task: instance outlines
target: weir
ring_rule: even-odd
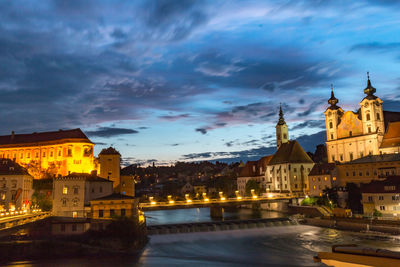
[[[178,234],[179,233],[207,232],[216,231],[232,230],[245,229],[262,228],[274,226],[281,226],[298,225],[297,221],[292,220],[288,218],[267,218],[263,219],[234,220],[223,221],[217,222],[203,222],[189,223],[175,224],[155,225],[147,226],[148,235]]]

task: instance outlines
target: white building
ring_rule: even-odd
[[[74,173],[63,177],[55,178],[53,182],[53,216],[72,217],[89,217],[90,209],[90,201],[94,199],[110,195],[113,193],[113,182],[90,174],[80,173]]]
[[[376,155],[384,153],[395,153],[400,151],[400,112],[383,111],[382,100],[374,94],[377,90],[372,86],[368,75],[367,87],[363,90],[366,95],[360,103],[360,107],[357,112],[349,111],[345,111],[336,104],[340,101],[334,95],[333,88],[331,94],[331,98],[327,101],[330,105],[325,112],[327,142],[328,162],[346,162],[369,155]]]
[[[314,164],[312,160],[296,140],[289,140],[288,128],[284,119],[282,109],[280,109],[279,120],[276,126],[277,144],[277,152],[272,157],[267,165],[266,172],[265,171],[264,187],[267,192],[277,192],[296,193],[301,195],[306,194],[309,190],[309,186],[308,175]]]
[[[28,174],[27,170],[15,162],[9,159],[0,159],[0,210],[8,210],[28,208],[31,204],[31,199],[33,192],[32,185],[33,187],[33,177]]]

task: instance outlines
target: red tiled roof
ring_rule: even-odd
[[[400,146],[400,121],[396,122],[390,122],[388,125],[387,130],[384,135],[383,138],[382,142],[380,146],[382,148],[386,148],[391,147]]]
[[[269,155],[269,156],[262,157],[260,160],[256,161],[249,161],[244,165],[246,166],[242,167],[239,173],[239,177],[249,177],[260,176],[264,174],[260,172],[260,167],[262,168],[262,172],[266,171],[266,167],[270,161],[272,159],[273,155]]]
[[[44,132],[28,134],[15,134],[0,136],[0,146],[6,146],[22,144],[37,143],[45,142],[54,141],[65,139],[86,139],[86,142],[92,143],[88,138],[81,130],[82,129],[76,128],[78,129],[66,130],[62,130],[50,132]]]

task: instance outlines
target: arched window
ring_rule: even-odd
[[[331,130],[333,127],[333,123],[331,122],[329,122],[329,126]]]
[[[366,115],[366,120],[369,121],[370,121],[370,114],[368,112]]]
[[[379,122],[380,118],[380,113],[377,113],[376,116],[376,117]]]

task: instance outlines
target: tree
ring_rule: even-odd
[[[251,190],[254,189],[254,193],[257,195],[259,195],[261,192],[261,188],[260,183],[255,180],[249,180],[246,184],[245,190],[246,192],[246,196],[251,196]]]
[[[347,183],[346,188],[347,186],[348,194],[348,205],[350,209],[351,209],[353,213],[357,213],[361,214],[363,209],[362,210],[362,206],[361,202],[362,196],[360,190],[360,189],[356,184],[352,183]]]

